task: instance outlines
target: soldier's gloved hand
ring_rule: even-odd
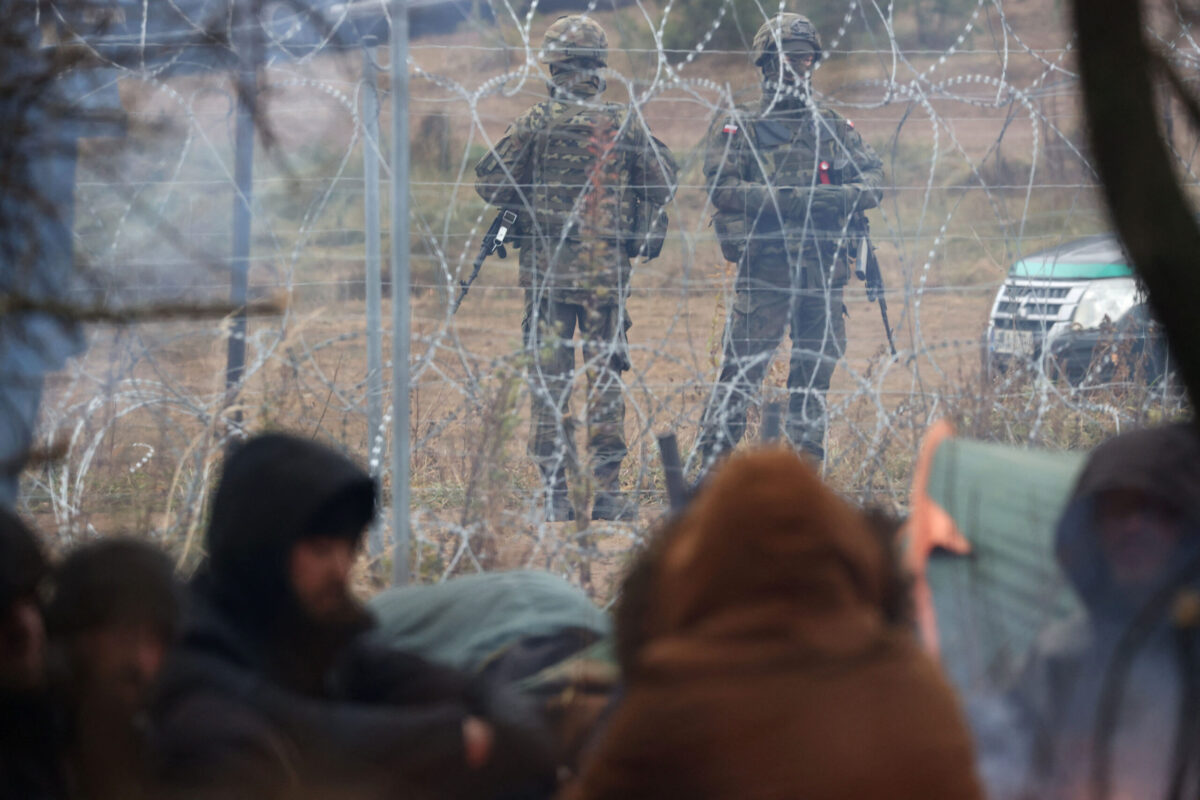
[[[841,222],[854,210],[859,197],[860,190],[853,186],[822,185],[813,188],[808,195],[802,194],[797,198],[798,204],[797,212],[803,214],[807,205],[814,221],[825,226],[840,226]]]

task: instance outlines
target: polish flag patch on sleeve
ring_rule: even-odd
[[[846,122],[849,127],[853,129],[855,125],[853,121],[849,119],[846,119]]]
[[[726,134],[736,134],[740,128],[734,122],[730,121],[725,123],[722,132]]]

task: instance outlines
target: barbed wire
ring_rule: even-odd
[[[410,50],[412,331],[394,331],[365,319],[365,186],[390,182],[387,142],[368,131],[362,46],[347,42],[348,11],[312,28],[308,43],[265,26],[256,122],[263,130],[247,203],[252,213],[251,296],[282,295],[286,308],[277,318],[253,320],[245,336],[246,364],[235,392],[224,386],[230,320],[165,320],[90,330],[90,349],[50,382],[42,409],[41,438],[68,441],[67,458],[30,474],[25,504],[71,539],[96,529],[143,528],[164,541],[188,564],[198,556],[204,505],[224,446],[247,431],[283,426],[336,442],[361,458],[387,487],[391,416],[371,433],[366,340],[409,335],[415,571],[424,580],[439,580],[459,570],[536,564],[570,576],[606,599],[621,565],[666,503],[654,436],[669,429],[690,449],[717,381],[737,269],[724,260],[712,226],[702,141],[711,121],[758,97],[760,79],[745,50],[714,42],[736,11],[728,0],[703,20],[681,3],[640,1],[615,11],[579,10],[608,27],[612,57],[603,73],[614,101],[628,105],[627,129],[661,138],[679,159],[666,246],[657,260],[635,263],[627,298],[631,366],[619,379],[628,449],[619,484],[642,503],[641,522],[546,522],[538,473],[525,451],[531,394],[573,390],[573,409],[557,428],[560,438],[583,433],[602,390],[584,378],[611,357],[613,341],[596,341],[563,387],[539,373],[521,324],[527,308],[516,262],[490,259],[457,315],[451,305],[494,212],[474,192],[476,161],[494,150],[508,123],[547,95],[541,36],[555,15],[493,2],[494,23],[473,19],[457,31],[414,40]],[[1103,208],[1082,142],[1071,34],[1052,15],[994,0],[950,4],[943,47],[915,43],[911,8],[848,0],[830,18],[828,59],[813,71],[814,99],[848,116],[884,162],[883,203],[870,213],[896,336],[896,354],[889,353],[877,312],[856,280],[846,288],[848,343],[827,396],[826,477],[849,496],[905,508],[912,460],[924,427],[946,415],[996,439],[1070,449],[1115,428],[1177,413],[1182,400],[1167,382],[1148,383],[1131,353],[1141,341],[1112,331],[1072,383],[1048,357],[999,371],[987,338],[994,297],[1014,261],[1105,228]],[[233,130],[238,93],[228,60],[184,68],[196,55],[145,23],[133,32],[138,58],[116,58],[109,47],[80,33],[74,38],[110,71],[106,80],[120,89],[129,132],[114,143],[81,145],[75,248],[91,279],[80,293],[116,303],[211,297],[229,289],[211,270],[196,268],[195,251],[224,260],[234,203]],[[762,403],[785,401],[790,340],[785,337],[749,415],[753,439]],[[1181,62],[1200,58],[1190,33],[1158,39]],[[369,146],[382,158],[379,176],[368,175],[361,158]],[[666,34],[682,30],[691,47],[665,46]],[[588,198],[581,192],[570,222],[582,221]],[[190,251],[160,235],[164,225],[176,230]],[[1189,158],[1179,157],[1189,187],[1197,183]],[[783,6],[765,2],[752,28]],[[386,80],[380,90],[384,116],[392,104]],[[1181,131],[1178,153],[1195,152]],[[187,30],[214,33],[193,18]],[[218,25],[227,44],[238,32]],[[386,72],[372,45],[366,56]]]

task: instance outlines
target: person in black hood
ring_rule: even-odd
[[[477,717],[482,712],[463,681],[404,661],[405,672],[394,676],[430,688],[400,706],[345,696],[340,687],[358,685],[354,672],[400,663],[393,657],[368,651],[363,634],[371,627],[371,618],[349,591],[350,570],[363,534],[375,511],[376,483],[353,462],[323,445],[285,434],[265,434],[246,442],[228,456],[211,509],[206,558],[191,584],[180,643],[166,665],[153,709],[159,778],[180,797],[378,797],[401,791],[407,796],[462,796],[456,778],[489,762],[494,728]]]
[[[1004,738],[1009,754],[984,754],[994,762],[984,772],[1025,778],[1005,786],[991,786],[993,797],[1163,797],[1194,796],[1200,786],[1200,657],[1196,632],[1200,621],[1200,439],[1193,424],[1178,424],[1123,434],[1100,445],[1089,457],[1056,531],[1057,560],[1082,601],[1085,612],[1050,627],[1040,635],[1007,700],[1006,718],[1016,731]]]
[[[371,624],[367,612],[349,594],[349,577],[354,555],[375,510],[375,484],[368,474],[341,454],[308,440],[282,434],[266,434],[246,442],[227,459],[212,506],[206,541],[207,558],[193,582],[195,592],[211,610],[236,627],[238,643],[272,681],[290,690],[316,696],[324,692],[322,682],[342,648]]]

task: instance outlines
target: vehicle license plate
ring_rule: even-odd
[[[993,331],[992,348],[994,352],[1018,355],[1031,355],[1034,351],[1035,346],[1033,332],[998,328]]]

